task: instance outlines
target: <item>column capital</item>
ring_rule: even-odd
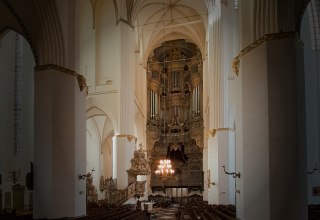
[[[252,43],[248,46],[241,50],[237,56],[233,59],[232,64],[232,68],[234,72],[237,76],[239,75],[239,71],[240,59],[242,57],[248,53],[253,50],[257,47],[265,42],[272,40],[276,40],[288,38],[292,38],[296,37],[296,32],[292,31],[293,32],[280,32],[276,33],[266,34],[257,40]]]
[[[233,128],[213,128],[215,129],[210,129],[208,132],[209,135],[211,135],[211,137],[214,137],[217,131],[235,131],[235,129]]]
[[[86,88],[86,92],[88,95],[88,87],[86,83],[86,78],[82,75],[75,72],[74,70],[68,69],[64,67],[59,66],[55,64],[48,64],[44,65],[39,65],[34,68],[35,72],[37,71],[38,72],[50,69],[53,69],[66,74],[71,75],[77,78],[78,83],[81,93],[85,87]]]
[[[137,140],[137,137],[133,136],[135,135],[123,134],[119,134],[115,136],[118,138],[127,138],[130,143],[132,140],[134,140],[136,144]]]

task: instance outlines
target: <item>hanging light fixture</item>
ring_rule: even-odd
[[[160,160],[160,162],[158,166],[158,168],[155,172],[155,173],[157,176],[167,178],[165,177],[173,176],[173,175],[175,171],[172,169],[171,160],[166,159],[164,160]]]

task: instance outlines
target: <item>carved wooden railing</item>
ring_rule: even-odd
[[[107,197],[108,203],[117,204],[122,204],[134,196],[141,197],[144,195],[145,189],[145,182],[147,181],[135,181],[126,188],[127,189],[121,190],[115,190],[107,192],[110,195],[108,196]]]
[[[136,182],[131,183],[126,189],[122,190],[115,190],[107,193],[109,193],[108,199],[108,202],[114,204],[122,204],[126,201],[134,196],[136,192]]]
[[[145,186],[146,181],[136,181],[136,177],[139,175],[148,175],[150,172],[149,164],[145,156],[145,152],[142,149],[142,144],[139,150],[134,151],[134,156],[131,160],[131,168],[127,171],[128,175],[129,185],[126,189],[122,190],[117,190],[116,187],[117,186],[116,179],[112,179],[112,177],[104,179],[103,188],[106,189],[107,196],[107,202],[115,204],[122,204],[134,196],[139,197],[137,198],[144,196]]]

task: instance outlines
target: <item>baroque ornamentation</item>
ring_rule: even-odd
[[[137,181],[136,184],[136,195],[134,196],[139,197],[143,197],[144,195],[144,193],[146,189],[145,185],[146,183],[146,181]]]
[[[116,180],[112,179],[112,177],[108,178],[106,178],[104,182],[104,188],[107,192],[111,192],[116,190]]]
[[[152,54],[148,57],[147,74],[148,83],[147,84],[147,118],[146,133],[147,137],[146,144],[148,147],[148,157],[150,160],[150,166],[152,171],[150,185],[152,189],[156,189],[160,187],[179,187],[184,184],[196,186],[203,189],[202,166],[202,153],[204,130],[203,132],[202,97],[203,64],[201,52],[196,45],[185,40],[180,39],[162,42],[160,46],[154,49]],[[162,178],[154,172],[158,169],[159,161],[171,160],[174,171],[172,178]],[[198,170],[192,170],[193,165],[201,168]],[[191,162],[196,158],[198,162]]]
[[[214,137],[217,131],[234,131],[234,129],[232,128],[217,128],[215,129],[211,129],[207,132],[213,137]]]
[[[137,137],[136,137],[133,135],[119,134],[120,135],[116,135],[116,137],[122,138],[126,137],[130,143],[133,139],[136,143],[137,140]]]
[[[145,152],[141,149],[134,151],[134,158],[131,159],[131,168],[127,171],[129,175],[134,175],[132,176],[141,175],[146,175],[150,174],[151,171],[149,166],[148,161],[145,156]]]
[[[242,50],[240,52],[233,60],[232,63],[232,68],[233,70],[236,74],[238,77],[239,72],[240,58],[242,57],[266,41],[282,39],[289,38],[293,38],[296,36],[296,32],[280,32],[278,33],[266,34],[248,46]]]
[[[87,201],[92,203],[93,202],[97,202],[98,200],[97,190],[96,190],[94,185],[93,184],[93,178],[92,173],[87,173],[86,177],[86,181]]]

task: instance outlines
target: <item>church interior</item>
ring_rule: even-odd
[[[320,0],[66,0],[0,0],[0,139],[0,219],[146,219],[309,220],[320,219]]]

